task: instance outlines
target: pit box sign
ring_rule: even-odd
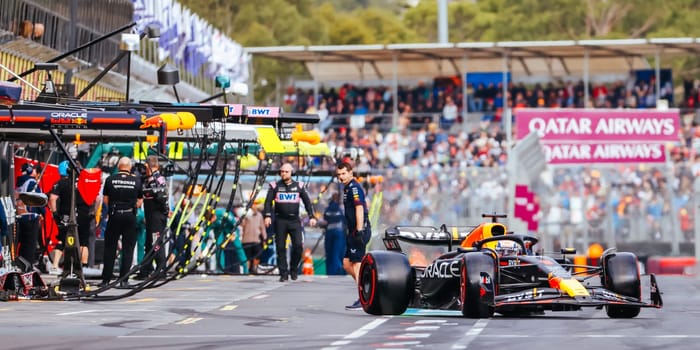
[[[663,110],[581,109],[524,109],[515,109],[517,139],[525,138],[532,130],[538,132],[548,164],[589,164],[622,163],[662,163],[666,161],[665,143],[678,142],[680,126],[678,109]]]

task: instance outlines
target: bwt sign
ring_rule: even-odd
[[[578,109],[517,109],[515,113],[518,139],[523,138],[532,131],[538,132],[549,164],[602,163],[646,162],[657,163],[665,161],[664,142],[678,142],[680,126],[678,110],[659,111],[655,110],[629,110],[607,109],[586,110]]]

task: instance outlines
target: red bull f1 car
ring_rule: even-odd
[[[450,233],[445,225],[438,229],[431,227],[394,227],[386,230],[383,240],[386,250],[375,250],[368,252],[362,261],[358,277],[359,298],[365,312],[374,315],[400,315],[409,308],[460,310],[463,316],[473,318],[489,318],[495,313],[510,316],[541,314],[545,311],[574,311],[586,307],[604,308],[610,318],[632,318],[638,316],[641,308],[661,308],[663,304],[655,276],[650,274],[650,302],[643,301],[641,277],[637,257],[632,253],[608,249],[601,256],[599,266],[578,266],[571,264],[566,255],[575,253],[574,249],[562,249],[560,256],[554,257],[534,252],[533,248],[538,241],[534,236],[509,233],[497,219],[506,215],[482,215],[492,220],[472,228],[453,228]],[[401,244],[415,248],[426,247],[434,249],[435,257],[431,260],[417,250],[405,252]]]

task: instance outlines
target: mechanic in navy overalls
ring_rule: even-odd
[[[271,182],[267,194],[264,207],[264,221],[267,228],[272,224],[273,204],[274,199],[275,224],[274,229],[277,254],[277,263],[280,275],[280,282],[287,281],[290,275],[292,280],[296,280],[298,275],[298,268],[301,260],[303,248],[303,236],[301,222],[299,216],[299,205],[302,200],[306,210],[309,214],[311,226],[315,226],[314,210],[309,197],[301,182],[293,181],[292,176],[293,166],[286,162],[280,169],[280,181]],[[292,248],[289,269],[287,263],[287,255],[285,245],[288,233],[291,237]]]
[[[160,167],[158,159],[156,155],[149,155],[146,160],[146,178],[143,184],[143,204],[144,208],[146,232],[145,247],[145,255],[153,250],[152,256],[153,258],[143,262],[141,270],[136,279],[146,279],[154,270],[153,263],[154,259],[158,271],[164,267],[166,258],[164,249],[162,249],[163,242],[157,242],[159,238],[164,232],[167,225],[167,221],[170,211],[169,205],[168,188],[166,179],[160,172]]]
[[[357,283],[361,262],[365,254],[367,245],[371,237],[371,231],[364,191],[359,183],[354,178],[352,166],[346,162],[342,162],[337,166],[336,173],[339,181],[344,185],[343,192],[343,200],[344,210],[347,227],[346,246],[346,250],[343,262],[343,267],[348,274],[350,274]],[[352,304],[345,307],[348,310],[362,310],[359,299]]]
[[[120,235],[122,242],[122,247],[119,273],[122,287],[128,287],[127,274],[131,268],[136,240],[136,209],[141,206],[143,201],[142,186],[139,178],[131,174],[132,162],[128,157],[122,157],[118,162],[118,173],[109,177],[105,181],[103,192],[103,201],[108,207],[108,220],[104,240],[104,255],[101,287],[108,285],[112,277]]]

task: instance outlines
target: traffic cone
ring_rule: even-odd
[[[302,274],[305,275],[313,275],[314,273],[314,265],[313,260],[311,254],[311,250],[307,248],[304,252],[304,258],[302,268]]]

